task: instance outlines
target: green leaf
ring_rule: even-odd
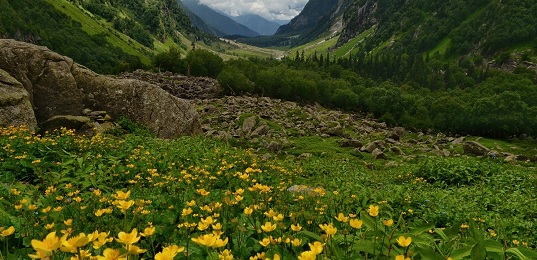
[[[448,241],[449,240],[447,236],[442,229],[438,228],[435,228],[434,230],[436,234],[438,234],[444,241]]]
[[[427,248],[418,247],[417,250],[417,251],[423,260],[429,260],[446,259],[443,256]]]
[[[510,248],[506,250],[506,253],[515,255],[516,256],[521,260],[529,260],[530,258],[528,257],[519,250],[523,248]],[[530,259],[534,259],[536,258],[532,258]],[[534,254],[533,256],[535,256]]]
[[[502,244],[497,241],[493,240],[485,240],[483,243],[484,246],[487,252],[492,252],[504,254],[504,248]]]
[[[511,248],[511,249],[515,249],[520,251],[523,255],[530,259],[537,259],[537,252],[526,247],[519,247],[515,248]]]
[[[483,234],[477,227],[476,223],[474,221],[470,221],[470,223],[469,232],[472,238],[478,243],[480,243],[484,241]]]
[[[473,247],[472,246],[468,246],[466,247],[454,250],[451,254],[451,257],[455,260],[462,259],[465,257],[470,256],[471,252]]]
[[[318,235],[312,232],[305,230],[302,231],[297,234],[303,234],[317,241],[322,241],[322,238]]]
[[[474,260],[483,260],[486,258],[487,254],[487,252],[485,248],[482,243],[478,243],[472,248],[471,253],[471,259]]]
[[[374,252],[374,246],[375,246],[373,242],[368,240],[363,240],[356,242],[352,247],[352,251],[364,252],[366,253],[373,254]]]
[[[414,228],[414,230],[412,230],[412,234],[417,235],[421,233],[426,232],[429,230],[433,229],[436,226],[433,224],[423,224]]]
[[[373,230],[375,229],[375,220],[366,213],[365,212],[361,212],[360,214],[360,218],[363,222],[363,223],[368,229]]]

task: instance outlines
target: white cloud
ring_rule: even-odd
[[[259,15],[271,20],[289,20],[298,15],[308,1],[309,0],[200,0],[200,2],[214,9],[234,16],[251,13]]]

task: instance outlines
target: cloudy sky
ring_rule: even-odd
[[[235,16],[250,13],[257,14],[271,20],[289,20],[298,15],[308,1],[309,0],[200,0],[200,2],[216,10]]]

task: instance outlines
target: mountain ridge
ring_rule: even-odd
[[[197,16],[201,18],[212,30],[216,35],[220,37],[232,35],[238,35],[246,37],[253,37],[261,35],[246,26],[235,21],[231,18],[221,13],[214,10],[208,6],[200,3],[199,0],[176,0],[182,2],[189,10]]]

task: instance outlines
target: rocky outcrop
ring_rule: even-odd
[[[70,58],[62,56],[43,47],[17,41],[0,39],[0,67],[8,72],[23,85],[28,92],[38,122],[43,122],[51,117],[59,115],[70,115],[77,116],[82,115],[82,111],[87,108],[93,110],[104,110],[113,118],[124,116],[147,127],[162,138],[172,138],[184,135],[200,133],[201,129],[196,110],[188,101],[180,99],[171,95],[156,85],[144,81],[129,79],[118,79],[97,74],[86,68],[73,62]]]
[[[465,154],[468,154],[480,156],[488,156],[491,151],[491,150],[478,142],[474,141],[468,141],[463,144],[463,147]]]
[[[123,73],[116,78],[129,79],[136,79],[148,82],[157,85],[169,93],[177,97],[187,99],[207,99],[220,97],[222,93],[222,90],[217,80],[206,77],[190,77],[178,74],[174,74],[169,72],[157,73],[153,73],[141,70],[137,70],[131,73]]]
[[[35,131],[37,123],[32,107],[29,94],[28,93],[21,83],[14,78],[5,71],[0,68],[0,127],[15,126],[17,127],[24,126],[31,131]]]

